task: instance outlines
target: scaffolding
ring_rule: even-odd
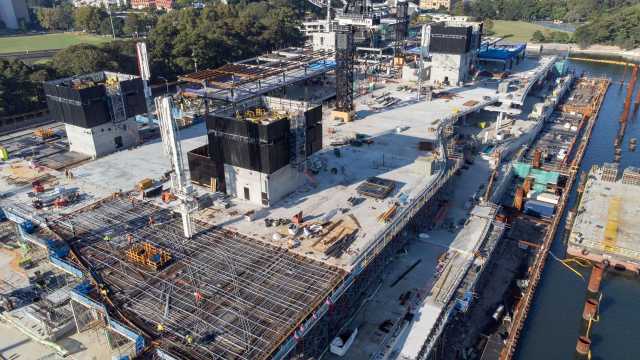
[[[103,278],[110,290],[113,301],[138,326],[161,338],[163,351],[188,359],[232,358],[237,359],[267,359],[289,335],[322,304],[345,275],[343,270],[320,263],[259,242],[234,232],[217,228],[207,228],[201,223],[195,223],[196,233],[192,239],[183,241],[180,220],[169,211],[146,203],[133,203],[117,198],[100,202],[90,208],[71,215],[63,221],[73,224],[77,237],[69,233],[67,227],[54,225],[55,230],[69,239],[81,258],[92,266]],[[134,242],[145,242],[154,247],[171,253],[173,260],[159,272],[136,266],[123,255],[132,238]],[[111,238],[108,242],[102,239],[107,232]],[[191,277],[197,279],[197,287],[191,282]],[[149,224],[149,217],[154,218],[154,225]],[[187,274],[189,268],[193,270],[193,274]]]

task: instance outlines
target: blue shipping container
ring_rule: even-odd
[[[536,200],[527,200],[524,206],[525,213],[530,215],[542,217],[552,217],[555,211],[555,205],[548,203]]]
[[[24,232],[28,234],[30,234],[34,232],[35,228],[34,224],[29,220],[25,220],[19,225]]]

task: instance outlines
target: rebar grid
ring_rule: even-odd
[[[344,276],[344,271],[260,242],[237,233],[217,228],[207,228],[200,223],[195,223],[196,235],[188,241],[183,239],[180,221],[170,211],[142,202],[132,203],[119,199],[101,202],[89,209],[75,213],[64,221],[72,223],[77,236],[70,244],[102,275],[120,306],[150,327],[163,324],[166,330],[161,336],[165,343],[177,347],[194,359],[207,358],[264,359],[317,307]],[[165,269],[155,272],[128,262],[124,254],[129,245],[126,234],[131,234],[135,242],[144,241],[171,252],[173,260]],[[198,345],[187,346],[183,342],[187,335],[192,335]],[[203,295],[200,301],[193,295],[197,292]],[[102,239],[107,234],[112,237],[110,241]],[[151,216],[154,224],[148,223]]]

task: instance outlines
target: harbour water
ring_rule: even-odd
[[[549,257],[515,357],[519,360],[560,359],[573,359],[586,292],[586,282],[554,259]],[[592,339],[592,360],[640,359],[636,346],[640,341],[640,332],[636,329],[640,321],[640,277],[636,276],[613,274],[609,271],[603,281],[602,289],[603,295],[599,322],[594,325]],[[613,82],[609,89],[591,140],[581,165],[581,170],[586,171],[593,165],[614,161],[614,138],[619,126],[618,121],[622,112],[626,93],[626,85],[619,85],[625,71],[623,66],[573,61],[570,66],[579,74],[584,72],[598,76],[608,76]],[[640,139],[640,111],[634,115],[633,111],[629,119],[622,149],[623,153],[620,164],[621,168],[632,166],[640,167],[640,151],[630,153],[628,145],[630,138]],[[560,232],[552,247],[552,252],[559,258],[564,258],[565,248],[562,231]],[[576,201],[576,185],[569,202],[568,209],[572,208]],[[591,269],[577,267],[587,280]],[[625,74],[628,82],[631,73],[629,68]],[[564,219],[559,228],[564,230]],[[637,96],[637,85],[633,100]]]

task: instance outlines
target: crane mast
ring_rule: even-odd
[[[190,238],[194,235],[193,221],[192,223],[191,213],[196,207],[196,201],[194,195],[194,191],[187,177],[183,160],[183,155],[178,135],[178,129],[173,117],[172,111],[174,106],[172,98],[169,95],[155,98],[155,102],[159,125],[164,151],[170,158],[172,167],[171,180],[171,184],[172,190],[179,202],[179,211],[182,216],[184,234],[185,238]]]
[[[152,125],[152,119],[151,115],[152,109],[152,97],[151,90],[149,86],[150,74],[150,70],[147,50],[146,43],[142,42],[138,42],[136,45],[136,49],[138,65],[140,76],[142,80],[147,110],[147,120],[149,125]]]

